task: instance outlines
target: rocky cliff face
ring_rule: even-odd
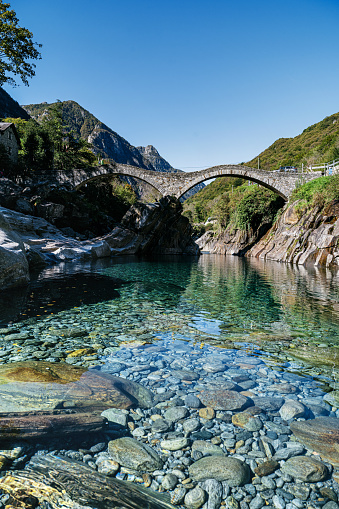
[[[0,288],[5,288],[19,286],[28,282],[29,278],[28,263],[23,242],[20,236],[14,232],[6,218],[0,211]]]
[[[29,270],[42,268],[49,264],[68,261],[81,261],[107,257],[119,254],[197,254],[199,250],[196,244],[192,240],[192,230],[187,218],[181,216],[182,206],[176,198],[164,197],[158,203],[150,204],[141,204],[132,207],[122,219],[120,226],[115,227],[111,233],[105,237],[82,241],[76,240],[67,236],[43,218],[17,212],[0,206],[0,289],[9,288],[26,284],[29,279]]]
[[[286,208],[280,218],[261,240],[256,244],[247,252],[246,256],[256,257],[266,259],[287,262],[302,265],[310,263],[316,265],[335,266],[339,266],[339,202],[335,201],[323,209],[319,207],[315,207],[301,216],[297,212],[297,202],[293,203]]]
[[[270,226],[269,224],[262,224],[256,231],[250,229],[245,231],[228,228],[224,231],[216,235],[213,231],[208,231],[198,239],[196,241],[201,251],[205,251],[214,254],[244,256],[253,245],[266,233]]]
[[[282,214],[273,226],[269,229],[270,225],[264,224],[255,232],[251,230],[246,232],[238,230],[233,231],[228,229],[218,235],[214,235],[210,230],[196,241],[201,250],[216,254],[245,256],[303,265],[309,264],[316,265],[339,266],[339,202],[334,202],[324,208],[316,207],[301,215],[298,211],[298,201],[286,206]]]
[[[167,196],[152,204],[139,204],[131,207],[129,211],[124,216],[119,227],[114,228],[112,232],[103,238],[109,245],[113,254],[198,254],[199,250],[198,246],[192,241],[192,228],[187,218],[181,215],[182,209],[181,203],[175,198]]]

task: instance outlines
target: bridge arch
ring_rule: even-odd
[[[116,163],[85,169],[76,169],[65,172],[58,175],[58,179],[60,183],[72,183],[75,189],[95,179],[117,175],[129,176],[143,181],[150,185],[163,196],[168,195],[172,195],[179,198],[196,185],[210,179],[224,176],[233,177],[238,177],[255,182],[275,192],[287,201],[294,189],[299,185],[321,176],[321,172],[304,174],[292,173],[280,173],[252,168],[240,165],[221,165],[194,172],[175,172],[171,173],[147,170],[139,167]]]
[[[81,189],[84,185],[85,186],[89,183],[94,182],[98,180],[109,180],[110,177],[118,176],[122,176],[134,178],[146,183],[151,186],[154,190],[163,195],[163,191],[156,186],[155,182],[151,182],[147,177],[142,178],[139,174],[137,175],[132,172],[130,172],[134,174],[130,174],[126,172],[121,172],[117,171],[113,172],[111,171],[109,172],[101,173],[93,176],[93,175],[87,178],[79,183],[75,184],[75,190]]]
[[[240,178],[247,180],[260,185],[276,193],[286,201],[289,199],[285,189],[282,189],[281,182],[277,185],[276,178],[272,177],[272,172],[264,172],[270,175],[257,175],[257,170],[250,168],[243,169],[237,165],[233,167],[228,167],[224,169],[220,169],[220,167],[215,167],[209,168],[200,172],[193,172],[198,175],[192,175],[192,179],[179,189],[181,190],[176,195],[177,198],[181,198],[184,194],[197,185],[213,178],[227,177]],[[247,171],[250,170],[250,173]]]

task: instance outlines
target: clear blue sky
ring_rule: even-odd
[[[134,145],[154,145],[173,166],[190,171],[190,167],[202,167],[250,160],[280,137],[293,137],[310,125],[339,110],[339,0],[96,0],[8,0],[16,12],[21,24],[32,31],[37,42],[42,43],[42,60],[37,62],[36,75],[30,82],[30,87],[5,88],[21,104],[73,99]]]

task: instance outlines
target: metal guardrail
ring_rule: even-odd
[[[330,175],[339,171],[339,160],[335,161],[333,159],[333,162],[329,162],[318,165],[311,165],[306,169],[308,170],[312,172],[312,171],[316,171],[323,170],[325,175]]]

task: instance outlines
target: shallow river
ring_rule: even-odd
[[[56,363],[60,362],[121,376],[142,384],[157,395],[158,404],[150,410],[142,410],[143,425],[131,414],[137,425],[129,425],[133,438],[159,448],[156,439],[178,440],[186,436],[190,440],[170,454],[162,468],[157,468],[148,483],[134,472],[122,468],[117,474],[118,479],[138,480],[156,491],[170,491],[173,503],[184,503],[179,491],[185,494],[194,489],[194,475],[186,469],[201,457],[216,454],[216,447],[247,464],[253,474],[266,457],[278,459],[280,467],[265,475],[267,486],[238,480],[225,489],[213,508],[223,506],[259,509],[261,502],[282,509],[290,503],[290,509],[323,505],[336,497],[321,496],[320,489],[336,491],[337,485],[331,476],[332,467],[310,487],[299,493],[294,484],[305,486],[304,482],[290,471],[284,473],[283,464],[291,457],[308,454],[300,445],[289,455],[294,446],[288,426],[299,417],[308,419],[323,416],[338,419],[337,403],[326,399],[328,393],[337,388],[338,365],[336,354],[339,343],[339,277],[337,272],[313,267],[308,268],[258,260],[204,254],[200,258],[165,257],[150,261],[127,257],[79,265],[68,264],[48,268],[35,277],[29,288],[12,291],[0,296],[0,358],[3,363],[32,360]],[[260,398],[271,398],[261,422],[248,425],[242,441],[230,416],[247,406],[239,403],[233,408],[225,408],[210,400],[196,400],[201,393],[221,390],[237,391],[260,406]],[[173,418],[174,427],[153,429],[152,425],[172,407],[184,409],[181,417]],[[285,399],[304,405],[305,411],[295,415],[279,410]],[[107,453],[98,448],[86,460],[93,469],[99,468],[98,454],[107,459]],[[163,478],[173,472],[178,464],[177,482],[167,488]],[[185,431],[185,422],[201,416],[197,427]],[[215,495],[211,486],[200,484],[212,501]],[[258,443],[263,437],[271,443],[270,453]],[[208,452],[199,450],[197,444],[203,441],[212,447]],[[8,342],[7,326],[16,336]],[[210,416],[202,407],[212,408]],[[281,405],[272,404],[274,397]],[[181,480],[179,471],[186,472]]]

